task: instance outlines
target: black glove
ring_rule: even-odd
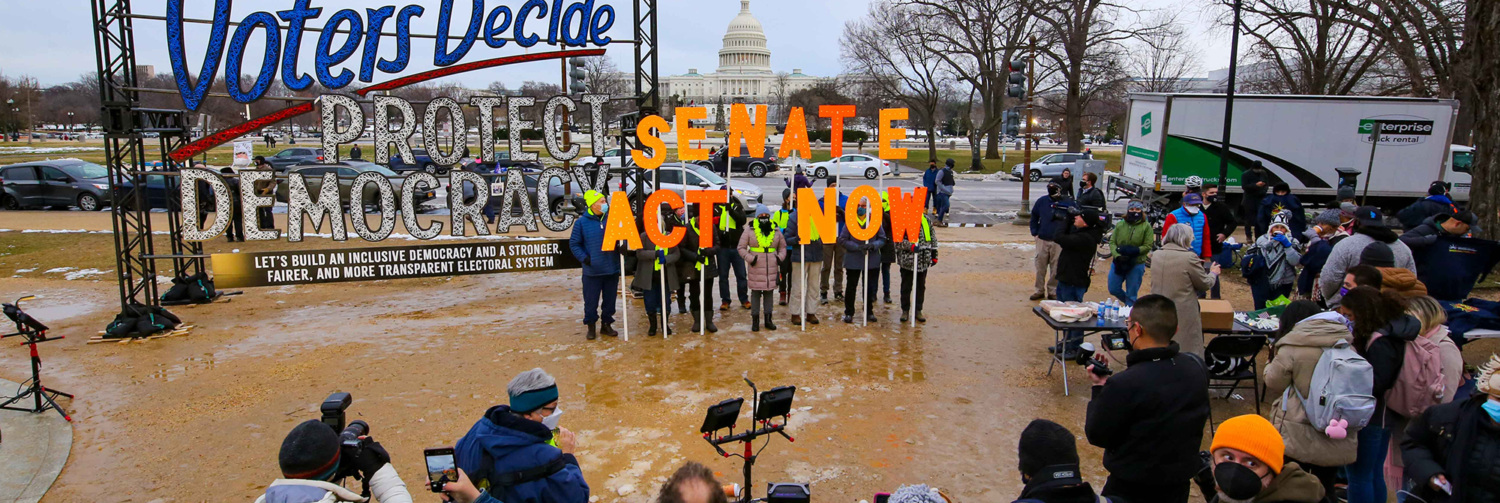
[[[591,266],[591,258],[589,257],[585,257],[582,262],[586,266]]]
[[[357,468],[365,480],[369,480],[372,475],[386,465],[390,463],[390,457],[388,453],[381,444],[373,440],[368,440],[361,450],[359,457],[354,461]]]
[[[1118,246],[1117,249],[1120,255],[1124,255],[1135,256],[1140,254],[1140,250],[1139,247],[1133,246]]]

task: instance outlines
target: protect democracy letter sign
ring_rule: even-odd
[[[384,247],[332,250],[280,251],[251,253],[216,253],[212,255],[212,265],[217,289],[359,281],[549,270],[578,268],[582,266],[568,249],[566,239],[516,242]]]

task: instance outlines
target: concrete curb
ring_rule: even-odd
[[[72,425],[50,410],[40,413],[0,410],[0,429],[4,434],[3,443],[0,443],[0,501],[39,502],[60,474],[69,457],[73,432]],[[15,383],[0,379],[0,389],[8,395],[19,386]]]
[[[949,223],[942,225],[942,227],[953,228],[983,228],[992,227],[996,224],[988,223]]]

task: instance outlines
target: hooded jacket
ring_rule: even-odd
[[[1400,235],[1400,241],[1409,247],[1409,249],[1415,250],[1429,246],[1435,243],[1440,236],[1445,236],[1458,237],[1447,232],[1431,217],[1429,217],[1418,225],[1412,228],[1408,229]]]
[[[1076,203],[1069,199],[1048,195],[1044,195],[1035,202],[1032,208],[1029,222],[1031,235],[1046,241],[1053,241],[1058,233],[1062,231],[1064,227],[1063,219],[1059,218],[1060,213],[1066,214],[1062,210],[1071,206],[1076,206]]]
[[[1324,266],[1319,281],[1319,288],[1331,307],[1337,305],[1338,294],[1348,269],[1360,263],[1360,256],[1367,246],[1376,242],[1383,242],[1388,244],[1395,258],[1396,266],[1416,273],[1416,267],[1411,250],[1388,230],[1373,231],[1361,228],[1354,233],[1340,240],[1334,245]],[[1372,235],[1379,235],[1390,240],[1378,239]]]
[[[1368,347],[1363,354],[1373,368],[1374,382],[1372,393],[1376,398],[1377,403],[1375,416],[1371,420],[1371,425],[1383,426],[1395,423],[1400,416],[1386,408],[1386,394],[1395,384],[1403,365],[1407,343],[1415,340],[1420,334],[1421,322],[1409,314],[1403,314],[1373,334]]]
[[[1353,336],[1343,316],[1331,311],[1317,314],[1298,323],[1284,336],[1275,342],[1275,357],[1265,368],[1265,393],[1269,396],[1280,396],[1275,400],[1270,418],[1284,439],[1286,457],[1321,466],[1342,466],[1356,461],[1357,438],[1352,432],[1344,439],[1333,439],[1309,422],[1300,396],[1309,398],[1311,381],[1316,367],[1325,349],[1333,347],[1340,340],[1352,343]]]
[[[569,243],[570,252],[582,263],[582,276],[618,276],[620,272],[619,251],[603,251],[602,247],[605,234],[605,221],[603,215],[593,215],[590,211],[577,219],[573,225]]]
[[[1411,422],[1401,445],[1406,477],[1418,482],[1412,493],[1430,503],[1461,503],[1469,501],[1495,501],[1500,498],[1500,493],[1494,490],[1494,482],[1500,479],[1500,432],[1500,428],[1481,407],[1490,397],[1482,393],[1477,393],[1467,400],[1437,405],[1429,408]],[[1432,489],[1426,482],[1440,474],[1445,475],[1455,492],[1450,496]],[[1482,487],[1482,483],[1465,483],[1470,474],[1487,474],[1488,488]]]
[[[1282,469],[1262,491],[1252,500],[1256,503],[1320,503],[1324,495],[1324,489],[1319,479],[1304,470],[1295,462],[1284,464]]]
[[[457,467],[470,474],[477,486],[489,486],[489,491],[495,498],[508,503],[587,503],[590,491],[575,457],[547,444],[553,435],[543,424],[513,415],[508,405],[498,405],[490,409],[455,445],[455,459]],[[560,465],[559,469],[541,477],[507,487],[495,487],[486,476],[497,478],[504,474],[543,468],[550,464]]]
[[[1424,296],[1428,294],[1426,286],[1420,281],[1415,273],[1409,270],[1397,267],[1393,268],[1381,267],[1377,269],[1382,273],[1382,292],[1394,292],[1406,299]]]
[[[774,229],[774,225],[767,225],[760,232],[771,237],[770,251],[752,251],[752,248],[760,249],[760,243],[757,234],[758,220],[752,220],[749,230],[743,234],[741,241],[737,245],[737,252],[745,260],[748,277],[748,285],[751,290],[760,291],[776,290],[780,262],[787,257],[787,244],[782,233]]]
[[[1415,202],[1397,213],[1397,218],[1401,223],[1403,230],[1409,231],[1436,215],[1445,214],[1458,214],[1458,209],[1451,199],[1445,195],[1432,195]]]
[[[1294,235],[1289,232],[1284,235],[1291,245],[1287,246],[1276,240],[1271,232],[1262,235],[1256,240],[1255,245],[1260,250],[1270,268],[1269,273],[1266,278],[1270,285],[1276,286],[1293,284],[1297,278],[1296,265],[1300,262],[1301,256],[1298,243]],[[1273,224],[1272,229],[1279,227],[1286,227],[1286,224]]]
[[[1110,245],[1112,259],[1120,260],[1122,256],[1127,256],[1132,266],[1144,263],[1148,256],[1155,241],[1155,236],[1151,225],[1144,217],[1141,221],[1134,223],[1122,219],[1115,227],[1111,236]]]
[[[1087,289],[1091,280],[1091,266],[1103,237],[1102,223],[1096,218],[1083,217],[1087,225],[1081,229],[1067,222],[1066,230],[1060,232],[1054,240],[1062,249],[1058,264],[1057,280],[1068,285]]]
[[[1273,193],[1262,200],[1260,204],[1257,222],[1260,229],[1267,229],[1278,212],[1290,212],[1289,226],[1294,236],[1301,236],[1307,231],[1306,215],[1300,200],[1293,194],[1278,195]]]

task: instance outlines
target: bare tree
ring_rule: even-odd
[[[627,82],[626,77],[612,59],[606,56],[584,58],[585,64],[584,68],[587,91],[592,94],[605,94],[615,98],[629,98],[633,92],[633,82]],[[604,110],[605,117],[611,120],[626,112],[627,108],[633,108],[633,101],[611,101],[605,105]]]
[[[1500,53],[1500,2],[1488,1],[1470,1],[1468,5],[1465,18],[1462,47],[1455,62],[1454,69],[1464,76],[1460,94],[1469,97],[1463,104],[1471,109],[1474,117],[1488,118],[1500,115],[1500,61],[1494,56]],[[1473,132],[1474,146],[1476,151],[1472,168],[1471,203],[1473,211],[1479,216],[1483,236],[1493,240],[1500,235],[1500,124],[1493,120],[1475,121]]]
[[[930,19],[920,6],[898,4],[888,0],[873,3],[864,18],[846,23],[841,44],[842,58],[846,69],[868,90],[879,98],[904,104],[913,114],[912,119],[924,125],[927,132],[929,159],[937,159],[936,144],[937,113],[942,96],[949,87],[946,82],[942,60],[930,50],[924,42],[929,39]]]
[[[1258,62],[1247,69],[1245,86],[1249,89],[1260,92],[1327,95],[1382,94],[1381,90],[1370,88],[1366,76],[1384,61],[1387,53],[1384,42],[1367,31],[1351,25],[1343,20],[1354,15],[1345,5],[1346,0],[1258,0],[1242,4],[1242,31],[1250,40],[1250,53]],[[1227,25],[1230,14],[1225,13],[1220,20]],[[1216,0],[1223,5],[1232,5],[1232,0]],[[1356,0],[1355,4],[1368,4],[1370,0]]]
[[[1149,23],[1159,25],[1161,29],[1153,33],[1146,34],[1130,45],[1132,55],[1127,68],[1131,81],[1129,87],[1131,91],[1169,93],[1185,91],[1188,86],[1185,79],[1199,72],[1199,54],[1187,37],[1184,27],[1170,14],[1160,13]]]
[[[1038,21],[1046,43],[1039,51],[1039,56],[1056,70],[1057,83],[1063,93],[1062,97],[1044,100],[1050,107],[1062,109],[1064,135],[1070,151],[1081,151],[1084,133],[1086,112],[1094,100],[1115,92],[1126,79],[1122,63],[1125,42],[1154,38],[1170,21],[1157,18],[1141,19],[1142,12],[1108,0],[1033,0],[1027,4]]]

